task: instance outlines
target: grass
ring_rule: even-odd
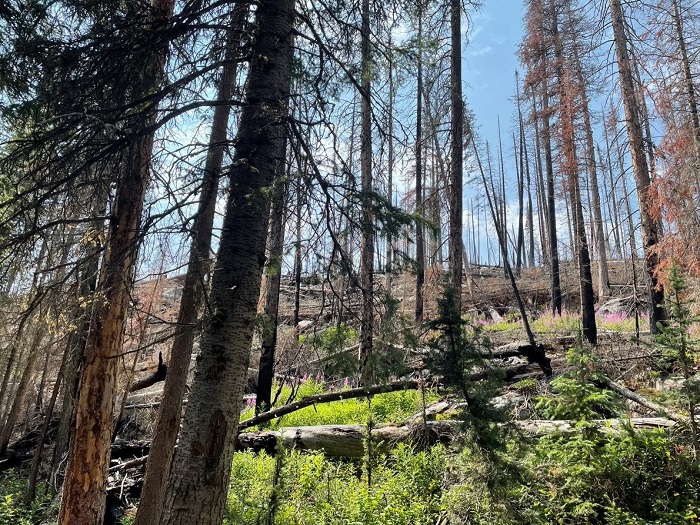
[[[560,336],[565,336],[577,333],[580,329],[580,318],[578,314],[564,309],[561,315],[554,315],[548,311],[531,320],[531,328],[535,334],[552,334]],[[596,320],[598,330],[623,333],[635,333],[635,317],[622,313],[597,313]],[[513,336],[525,334],[519,316],[510,315],[498,322],[492,323],[481,323],[481,329],[487,333],[495,333],[508,334]],[[639,327],[641,332],[649,331],[648,316],[641,314],[639,318]]]
[[[282,417],[272,422],[271,428],[321,425],[344,424],[366,424],[370,417],[376,423],[401,423],[421,409],[422,405],[422,393],[414,389],[383,394],[373,396],[370,403],[367,399],[350,399],[310,406]],[[332,388],[324,384],[320,379],[308,378],[297,387],[294,399],[302,399],[309,396],[330,392]],[[292,394],[291,387],[284,386],[275,406],[281,406],[286,403]],[[252,417],[254,412],[254,399],[241,415],[242,420]],[[440,397],[433,391],[426,391],[426,404],[436,400]],[[346,380],[340,389],[348,389],[349,385]]]

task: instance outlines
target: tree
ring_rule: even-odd
[[[121,352],[127,309],[137,250],[142,207],[149,178],[149,170],[154,137],[153,132],[144,131],[153,123],[155,115],[152,107],[151,111],[141,112],[126,147],[122,152],[119,176],[100,281],[103,300],[95,309],[92,316],[78,394],[75,433],[71,443],[59,519],[61,525],[93,524],[102,522],[105,509],[105,487],[112,433],[112,411],[117,371],[117,357]],[[167,44],[160,43],[145,54],[143,83],[135,95],[140,98],[159,86],[163,73]],[[173,1],[159,0],[147,12],[148,30],[162,32],[172,15]]]
[[[231,105],[222,104],[215,107],[206,160],[204,168],[198,208],[194,221],[187,272],[183,288],[177,323],[178,328],[173,340],[165,383],[153,440],[151,444],[142,491],[135,520],[136,524],[158,523],[162,507],[161,503],[166,474],[169,471],[181,418],[182,402],[185,393],[197,323],[205,293],[205,277],[209,271],[212,233],[216,203],[224,153],[227,142],[227,130]],[[231,24],[226,36],[225,57],[218,88],[217,99],[224,102],[232,99],[238,67],[237,57],[244,21],[248,11],[248,3],[240,2],[234,6],[231,18]]]
[[[549,86],[550,76],[552,75],[550,58],[546,52],[553,47],[551,40],[546,37],[546,14],[543,0],[534,0],[529,4],[526,16],[526,37],[520,52],[527,69],[526,85],[530,86],[534,93],[538,91],[541,107],[536,116],[541,123],[541,144],[544,149],[544,163],[546,175],[546,209],[550,271],[551,275],[551,307],[554,314],[561,314],[562,302],[556,220],[556,213],[555,192],[551,129],[551,114]]]
[[[450,286],[455,289],[455,308],[461,312],[461,301],[463,258],[462,223],[463,168],[464,118],[464,104],[462,96],[461,31],[461,18],[462,4],[461,0],[451,0],[450,7],[451,45],[451,78],[450,82],[451,104],[451,139],[450,188],[449,258],[450,276]]]
[[[235,447],[238,423],[250,354],[254,323],[264,262],[269,202],[265,192],[273,186],[278,159],[283,156],[293,50],[293,30],[295,7],[293,0],[265,0],[258,5],[255,23],[256,38],[251,53],[246,99],[240,117],[233,163],[228,173],[230,187],[216,265],[213,273],[210,298],[211,312],[204,329],[200,345],[200,354],[163,503],[162,525],[220,524],[224,514],[231,461]]]
[[[423,135],[422,130],[423,116],[423,17],[422,0],[418,0],[417,11],[417,21],[418,25],[416,46],[417,46],[416,124],[415,159],[415,191],[416,213],[421,216],[425,215],[423,199]],[[423,289],[425,281],[425,252],[424,229],[420,219],[416,224],[416,282],[415,305],[415,321],[419,326],[423,321],[424,300]]]
[[[371,87],[372,65],[370,34],[370,0],[362,0],[361,19],[361,126],[360,141],[361,186],[362,195],[361,226],[360,284],[362,296],[360,346],[360,363],[361,383],[367,385],[371,383],[372,374],[370,361],[372,350],[374,315],[374,281],[373,277],[374,263],[374,215],[371,202],[372,182],[372,108]]]
[[[610,9],[617,60],[619,80],[624,108],[627,131],[640,208],[645,265],[645,269],[650,283],[650,324],[652,333],[657,333],[657,325],[665,320],[663,285],[656,274],[660,261],[657,245],[660,239],[660,221],[653,216],[650,189],[650,174],[645,151],[640,110],[629,54],[627,33],[621,0],[610,0]]]

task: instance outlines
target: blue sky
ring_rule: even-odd
[[[514,74],[519,65],[516,55],[517,48],[522,39],[523,6],[521,0],[486,0],[480,11],[470,13],[471,22],[468,31],[468,44],[463,52],[463,70],[464,94],[471,108],[476,114],[476,119],[482,138],[488,140],[494,145],[497,140],[497,116],[500,116],[504,143],[510,135],[511,119],[515,111],[512,99],[515,91]]]

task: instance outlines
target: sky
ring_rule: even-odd
[[[504,143],[509,134],[515,109],[512,99],[515,91],[514,71],[520,68],[516,54],[518,46],[522,39],[523,3],[519,0],[486,0],[480,10],[475,13],[470,13],[471,21],[469,28],[465,28],[469,40],[463,54],[463,93],[469,105],[476,115],[476,122],[482,138],[488,140],[494,145],[497,140],[497,119],[500,115]]]

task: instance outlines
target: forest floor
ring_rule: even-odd
[[[299,291],[298,323],[294,327],[296,288],[292,276],[282,277],[274,410],[303,398],[320,400],[260,427],[247,428],[238,445],[251,451],[236,453],[226,525],[266,523],[284,525],[352,523],[374,525],[582,523],[651,524],[700,523],[700,475],[686,427],[689,392],[676,362],[651,338],[643,300],[645,283],[637,283],[631,265],[613,261],[610,272],[612,295],[597,307],[599,344],[591,350],[580,346],[577,273],[573,264],[562,265],[562,285],[565,307],[561,317],[549,313],[549,276],[546,268],[522,269],[517,280],[537,342],[543,344],[552,363],[553,378],[546,378],[538,366],[519,355],[495,360],[489,365],[506,371],[506,382],[489,391],[490,403],[504,418],[478,424],[487,411],[476,417],[452,389],[422,384],[424,356],[429,355],[438,331],[426,330],[409,344],[400,336],[405,329],[413,333],[415,277],[407,272],[391,276],[398,322],[382,326],[375,339],[380,348],[397,347],[404,369],[377,382],[413,382],[412,388],[372,396],[350,396],[357,372],[352,366],[357,352],[357,293],[343,292],[343,280],[325,283],[313,275],[303,277]],[[134,294],[121,375],[122,387],[154,375],[160,356],[168,362],[170,339],[181,295],[183,275],[138,283]],[[480,267],[472,269],[463,286],[463,316],[482,349],[518,348],[528,343],[503,268]],[[161,382],[129,394],[110,472],[110,484],[127,512],[120,523],[130,524],[162,390]],[[0,478],[0,518],[0,525],[34,523],[44,507],[18,508],[12,501],[22,482],[22,469]],[[426,272],[425,319],[435,319],[445,275],[431,268]],[[243,420],[252,418],[260,341],[255,339]],[[694,360],[700,328],[696,323],[688,331]],[[625,387],[622,398],[600,386],[607,380]],[[700,293],[700,283],[691,280],[689,306]],[[393,303],[378,299],[377,312],[387,313]],[[462,424],[451,420],[472,421],[461,438],[456,437]],[[275,454],[280,445],[304,451]],[[4,516],[29,516],[25,521],[4,521]],[[327,404],[324,398],[338,393],[344,398]],[[345,323],[336,322],[338,309],[343,308]],[[374,280],[382,289],[386,277],[378,274]],[[629,393],[642,397],[642,404],[626,398]],[[42,422],[22,424],[25,433]],[[471,387],[476,390],[483,378],[480,374]],[[366,445],[370,427],[373,446]],[[414,425],[423,420],[424,432]]]

